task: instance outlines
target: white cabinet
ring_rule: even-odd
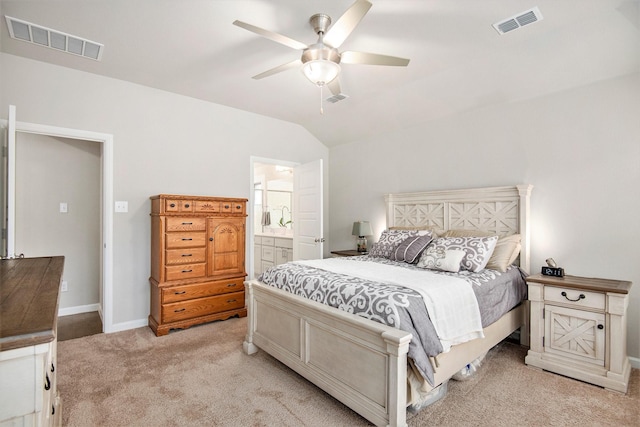
[[[524,362],[530,365],[617,391],[626,393],[631,369],[626,350],[626,330],[628,298],[631,282],[624,281],[567,276],[560,278],[537,274],[527,278],[530,307],[530,348]]]
[[[278,237],[254,236],[254,272],[256,277],[270,267],[276,265],[282,264],[293,260],[293,239],[288,237]]]

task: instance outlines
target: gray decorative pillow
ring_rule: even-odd
[[[390,259],[392,260],[410,263],[414,263],[432,240],[432,235],[430,231],[426,234],[407,238],[397,246]]]
[[[408,238],[418,236],[418,232],[414,230],[384,230],[381,235],[378,241],[372,245],[369,255],[379,257],[390,259],[398,245]]]
[[[465,255],[461,262],[461,268],[474,272],[478,272],[485,268],[493,252],[499,236],[492,236],[490,237],[442,237],[434,240],[429,246],[443,251],[448,250],[463,250]]]
[[[466,253],[466,251],[454,249],[447,250],[440,246],[436,247],[431,244],[422,254],[418,262],[417,267],[445,271],[458,273],[460,269],[462,260]]]

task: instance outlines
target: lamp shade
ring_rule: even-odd
[[[312,60],[304,63],[302,70],[305,76],[313,83],[318,86],[323,86],[329,83],[337,77],[340,71],[340,66],[335,62],[328,60]]]
[[[369,222],[367,221],[357,221],[353,223],[352,235],[360,237],[365,236],[369,236],[373,234],[371,226]]]

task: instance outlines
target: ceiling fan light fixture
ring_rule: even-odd
[[[314,60],[303,63],[302,71],[309,81],[318,86],[323,86],[334,80],[340,72],[340,66],[336,63],[329,60]]]

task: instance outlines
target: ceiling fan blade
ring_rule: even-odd
[[[324,36],[323,41],[327,44],[337,49],[347,38],[372,6],[371,2],[364,0],[357,0],[331,27]]]
[[[396,66],[407,66],[411,60],[408,59],[378,54],[362,52],[346,51],[340,54],[341,58],[341,63],[350,64],[364,64],[373,65]]]
[[[307,45],[298,41],[277,33],[237,20],[235,20],[232,24],[245,29],[255,33],[261,36],[294,49],[303,50],[307,48]]]
[[[340,84],[339,77],[336,77],[327,85],[329,89],[333,95],[337,95],[341,93],[341,89]]]
[[[301,67],[302,63],[300,59],[299,59],[286,63],[266,71],[255,76],[253,76],[253,79],[261,79],[278,73],[292,68]]]

